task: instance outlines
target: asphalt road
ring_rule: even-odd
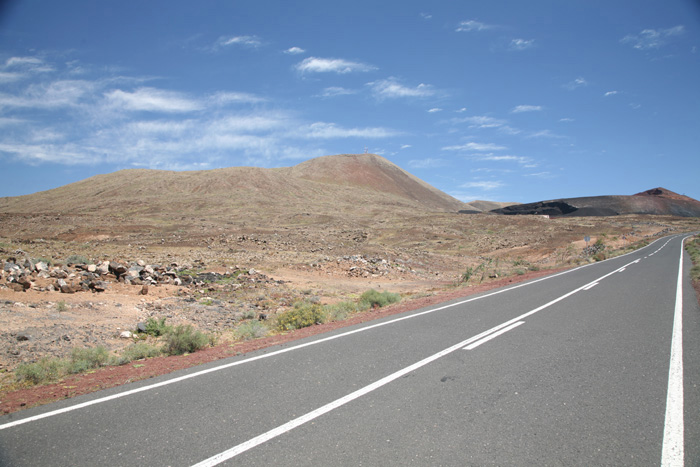
[[[689,280],[690,261],[681,248],[681,236],[666,237],[637,252],[522,284],[372,322],[161,377],[0,417],[0,466],[60,466],[323,465],[554,465],[700,465],[700,311]]]

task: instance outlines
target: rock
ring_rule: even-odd
[[[23,286],[24,290],[28,290],[32,287],[32,283],[29,278],[25,276],[21,276],[17,281],[17,283]]]
[[[43,272],[48,272],[48,265],[44,262],[42,261],[35,263],[34,268],[35,270],[40,273]]]
[[[137,332],[141,333],[145,333],[147,329],[146,324],[147,323],[139,322],[136,327]]]
[[[16,335],[17,342],[18,341],[28,341],[32,340],[32,336],[29,334],[25,332],[21,332]]]
[[[131,331],[122,331],[119,336],[121,338],[129,339],[133,337],[133,335]]]
[[[76,293],[76,292],[75,288],[71,285],[66,284],[60,287],[61,294],[62,293],[71,294]]]
[[[148,293],[149,288],[147,284],[144,284],[141,289],[139,293],[141,295],[147,295]]]
[[[97,266],[94,264],[89,264],[88,266],[87,264],[86,270],[91,273],[95,273],[97,270]]]
[[[98,273],[101,275],[105,275],[109,273],[109,269],[110,263],[109,261],[105,261],[100,263],[100,264],[96,266],[96,271],[94,271]]]
[[[16,292],[21,292],[25,291],[24,287],[20,284],[16,283],[11,283],[10,282],[9,287]]]
[[[107,282],[99,280],[94,280],[89,283],[89,287],[90,289],[95,291],[96,292],[103,292],[107,289],[109,285]]]
[[[119,263],[110,263],[109,266],[109,270],[113,273],[118,277],[123,275],[129,270],[126,266]]]

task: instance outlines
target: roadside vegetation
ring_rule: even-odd
[[[150,317],[133,335],[134,342],[117,354],[111,352],[102,346],[91,348],[74,348],[69,358],[55,358],[45,357],[35,362],[20,365],[15,371],[16,381],[20,384],[31,386],[56,382],[70,375],[88,372],[110,365],[122,365],[153,357],[189,354],[216,344],[218,336],[199,331],[189,324],[173,326],[168,324],[165,317],[157,318]],[[386,306],[401,300],[401,295],[393,293],[367,290],[357,300],[325,305],[306,300],[296,302],[291,310],[279,314],[269,321],[259,319],[255,314],[246,315],[244,319],[232,332],[233,341],[243,341],[260,338],[276,332],[284,332],[324,323],[343,320],[352,314]]]

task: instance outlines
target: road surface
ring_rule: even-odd
[[[135,465],[161,466],[268,465],[475,465],[700,465],[700,310],[689,282],[690,261],[681,248],[682,234],[657,240],[647,247],[627,255],[471,297],[375,321],[156,378],[0,417],[0,466],[100,466]]]

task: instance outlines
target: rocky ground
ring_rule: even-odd
[[[114,225],[109,230],[95,225],[94,217],[60,217],[0,214],[0,371],[6,388],[17,365],[47,356],[66,357],[74,347],[104,346],[116,353],[135,340],[131,333],[148,318],[166,318],[169,324],[185,323],[218,336],[221,343],[231,343],[235,326],[248,319],[270,319],[302,300],[325,304],[356,299],[369,288],[401,293],[406,303],[452,290],[462,290],[509,277],[520,278],[552,268],[567,267],[636,243],[674,232],[698,230],[698,219],[639,216],[550,219],[534,216],[457,215],[444,213],[419,215],[368,222],[335,222],[309,214],[283,220],[269,218],[264,228],[208,221],[172,228],[141,223]]]

